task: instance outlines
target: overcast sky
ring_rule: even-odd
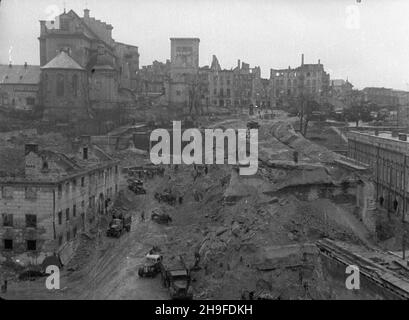
[[[38,38],[40,31],[39,20],[50,20],[58,11],[62,12],[65,4],[67,11],[73,8],[81,17],[86,6],[90,9],[90,15],[113,25],[113,36],[115,40],[139,46],[140,66],[149,64],[154,60],[164,61],[170,58],[170,37],[200,37],[200,65],[210,65],[213,53],[217,56],[222,67],[229,69],[236,66],[238,60],[261,66],[263,76],[268,77],[270,68],[282,68],[299,66],[301,53],[305,53],[305,63],[316,63],[319,58],[333,79],[346,77],[358,88],[369,86],[380,86],[409,90],[409,0],[363,0],[359,3],[354,0],[143,0],[2,0],[0,7],[0,64],[8,63],[10,54],[14,64],[39,64],[39,49]]]

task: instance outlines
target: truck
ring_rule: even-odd
[[[157,222],[155,223],[164,224],[168,224],[173,221],[170,215],[162,211],[162,209],[158,208],[156,208],[152,210],[151,216],[151,220]]]
[[[146,263],[138,269],[138,273],[139,277],[154,277],[161,272],[160,264],[162,260],[162,256],[159,254],[154,254],[148,253],[146,256]]]
[[[184,262],[182,257],[180,256],[177,263],[167,266],[161,261],[159,265],[161,270],[161,277],[162,283],[169,291],[170,298],[176,300],[189,300],[193,299],[193,291],[191,285],[190,287],[191,281],[190,270],[186,266]]]
[[[125,231],[130,232],[131,226],[131,216],[129,215],[121,215],[123,214],[116,216],[114,214],[113,218],[110,223],[107,231],[106,234],[109,237],[114,237],[119,238],[122,234]]]
[[[143,187],[143,181],[140,179],[128,179],[127,181],[128,185],[128,189],[132,191],[136,194],[146,194],[146,190]]]

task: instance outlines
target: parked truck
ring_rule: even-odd
[[[162,261],[162,256],[159,254],[154,254],[148,253],[146,256],[146,260],[145,264],[138,269],[138,273],[139,277],[149,277],[153,278],[154,277],[161,272],[160,264]]]
[[[193,293],[191,285],[190,287],[191,282],[190,271],[186,266],[184,262],[182,257],[180,256],[175,263],[166,265],[161,261],[160,264],[162,284],[168,288],[171,299],[184,300],[189,300],[193,299]]]
[[[108,237],[114,237],[119,238],[122,234],[125,231],[130,232],[131,226],[131,216],[129,215],[123,215],[122,214],[115,216],[114,214],[113,218],[110,223],[108,229],[106,233]]]

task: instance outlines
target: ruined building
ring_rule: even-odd
[[[0,212],[1,216],[0,229],[1,244],[0,249],[0,256],[17,259],[24,263],[40,264],[47,255],[62,254],[72,246],[75,239],[80,232],[86,232],[93,228],[101,215],[105,214],[109,202],[113,201],[118,191],[118,163],[90,141],[89,137],[83,137],[77,141],[64,153],[48,149],[40,149],[36,143],[26,144],[24,149],[15,148],[1,151],[7,152],[7,156],[0,156],[2,170],[0,180],[1,193],[0,198]],[[10,156],[15,160],[10,162]]]
[[[408,220],[406,212],[409,204],[408,189],[409,174],[408,153],[408,147],[407,134],[395,131],[391,132],[380,132],[377,129],[376,132],[371,131],[365,132],[351,131],[347,133],[348,141],[348,156],[359,161],[370,165],[373,170],[374,175],[373,180],[376,187],[376,198],[380,206],[395,214],[398,219]]]
[[[194,92],[197,86],[199,65],[199,47],[200,39],[196,38],[171,38],[171,53],[170,76],[170,80],[168,84],[168,102],[173,105],[181,107],[184,109],[188,109],[194,103]]]
[[[138,94],[148,96],[152,96],[161,95],[165,93],[165,82],[169,82],[170,70],[170,60],[168,60],[164,63],[155,60],[152,64],[147,66],[143,66],[137,73],[138,89]]]
[[[210,66],[199,67],[199,48],[200,38],[171,38],[171,55],[170,66],[156,62],[153,66],[144,67],[140,73],[141,92],[146,92],[146,88],[155,88],[158,92],[163,82],[163,92],[166,97],[165,102],[172,107],[178,107],[187,112],[223,112],[247,108],[251,105],[256,105],[261,107],[270,108],[274,105],[275,98],[271,80],[262,78],[260,67],[250,68],[249,64],[239,62],[237,67],[233,69],[223,69],[214,54]]]
[[[294,68],[288,67],[288,69],[270,69],[270,79],[272,80],[275,92],[275,96],[283,98],[290,97],[296,97],[301,94],[308,95],[318,98],[324,95],[328,92],[330,83],[330,76],[324,69],[324,68],[319,59],[317,64],[304,64],[304,54],[302,54],[301,63],[300,67]]]

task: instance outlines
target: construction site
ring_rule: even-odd
[[[296,132],[298,118],[290,117],[284,112],[276,111],[272,119],[258,119],[254,116],[228,117],[210,120],[204,116],[200,125],[209,128],[246,128],[249,121],[258,122],[258,136],[259,162],[257,174],[250,176],[238,175],[238,165],[167,165],[151,166],[147,151],[135,148],[134,144],[114,154],[120,165],[120,192],[108,212],[99,216],[95,229],[78,235],[72,255],[64,261],[61,271],[60,290],[48,290],[45,286],[45,276],[22,278],[18,276],[24,269],[6,259],[1,262],[2,279],[7,279],[7,291],[2,290],[1,297],[7,299],[164,299],[178,298],[199,299],[258,299],[281,300],[362,299],[409,299],[409,268],[401,245],[404,231],[397,218],[386,221],[384,213],[377,207],[371,187],[371,173],[369,167],[330,150],[324,146],[326,142],[318,144]],[[352,265],[359,267],[360,288],[352,290],[346,287],[346,268]],[[171,264],[179,264],[186,273],[168,268]],[[112,217],[131,217],[113,225]],[[381,227],[388,223],[389,234]],[[327,130],[338,136],[329,124]]]

